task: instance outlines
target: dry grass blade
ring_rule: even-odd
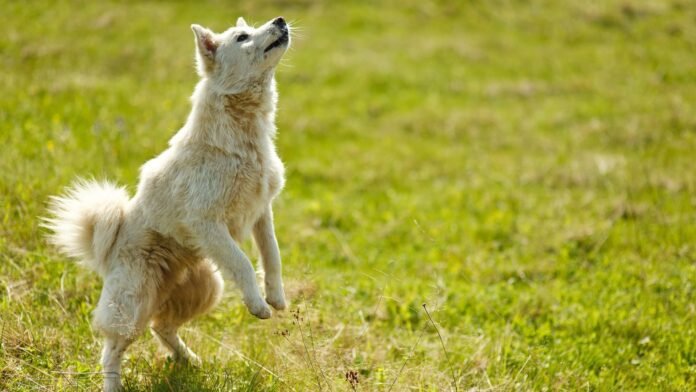
[[[458,387],[454,370],[451,364],[448,353],[445,346],[444,341],[438,328],[431,316],[429,312],[425,303],[423,303],[422,306],[425,311],[428,318],[436,331],[442,346],[443,351],[445,355],[446,360],[451,373],[454,390],[458,392]]]
[[[252,364],[256,366],[260,369],[271,375],[277,379],[286,386],[295,392],[296,389],[289,384],[281,377],[276,373],[269,369],[265,366],[257,361],[245,355],[235,348],[231,346],[226,344],[219,340],[205,333],[199,331],[195,333],[197,333],[204,337],[225,348],[231,351],[240,358],[248,364]]]

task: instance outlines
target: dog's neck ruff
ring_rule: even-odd
[[[220,92],[211,86],[212,82],[207,79],[203,79],[198,83],[192,96],[192,110],[185,125],[170,141],[170,145],[174,146],[178,144],[202,143],[221,150],[227,153],[233,153],[236,145],[243,141],[250,141],[261,138],[273,137],[275,133],[275,106],[277,98],[274,81],[272,76],[251,85],[247,90],[238,93],[226,94]]]

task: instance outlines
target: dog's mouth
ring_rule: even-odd
[[[283,28],[281,36],[275,41],[270,44],[264,51],[264,53],[266,53],[273,49],[287,44],[289,40],[289,32],[287,28]]]

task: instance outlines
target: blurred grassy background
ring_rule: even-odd
[[[132,345],[123,375],[130,390],[447,390],[588,390],[689,390],[696,382],[696,338],[695,325],[696,239],[696,9],[690,1],[415,1],[368,2],[34,2],[0,1],[3,17],[0,26],[0,312],[0,390],[96,389],[100,342],[88,325],[102,283],[47,246],[37,222],[49,194],[56,194],[77,175],[110,178],[135,190],[139,165],[165,148],[167,140],[185,121],[194,84],[192,22],[223,31],[241,15],[258,24],[282,14],[302,29],[277,74],[280,93],[278,148],[287,168],[288,185],[276,203],[276,223],[292,311],[261,322],[248,315],[232,285],[218,310],[186,328],[183,339],[207,361],[201,370],[181,369],[163,360],[149,336]],[[447,356],[422,305],[426,303],[447,347]],[[347,372],[356,372],[357,386],[346,380]]]

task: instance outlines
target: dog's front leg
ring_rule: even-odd
[[[272,210],[269,206],[253,227],[253,237],[260,254],[262,263],[264,270],[264,277],[266,301],[276,309],[281,310],[286,308],[281,272],[282,269],[279,249],[274,230]]]
[[[203,253],[214,261],[225,275],[236,283],[243,293],[244,301],[249,311],[258,318],[266,319],[271,317],[271,312],[262,297],[256,281],[256,276],[252,264],[230,235],[226,225],[220,222],[200,222],[192,226],[195,238]]]

